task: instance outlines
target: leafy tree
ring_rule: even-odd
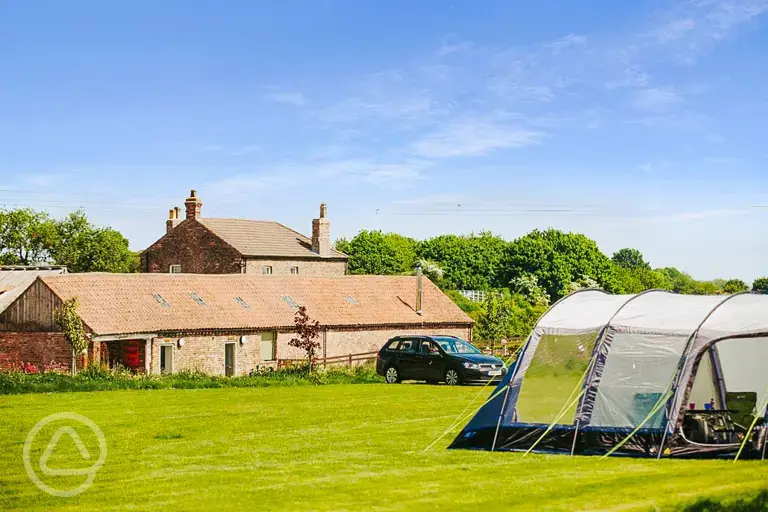
[[[723,291],[728,294],[733,294],[748,291],[749,287],[745,282],[739,279],[730,279],[724,283],[723,287]]]
[[[389,233],[385,234],[380,231],[371,231],[363,230],[350,240],[341,238],[336,241],[335,248],[349,256],[348,268],[350,273],[359,274],[390,275],[408,273],[414,268],[416,257],[416,248],[418,244],[415,240],[395,233]]]
[[[768,294],[768,277],[762,277],[754,280],[752,287],[752,291],[758,293],[764,294]]]
[[[534,275],[553,302],[565,295],[572,287],[571,283],[583,281],[586,277],[592,280],[600,287],[610,292],[620,291],[620,287],[615,266],[599,249],[594,241],[581,234],[566,233],[553,229],[543,231],[535,230],[511,243],[509,247],[507,274],[507,282],[522,275]]]
[[[538,285],[538,280],[535,275],[527,274],[523,274],[512,279],[509,284],[510,291],[514,294],[521,295],[534,305],[549,306],[550,301],[548,295],[542,287]]]
[[[636,294],[651,289],[667,290],[672,291],[673,287],[672,280],[664,273],[658,270],[642,268],[630,269],[616,265],[616,269],[617,277],[620,284],[620,291],[623,293]]]
[[[476,329],[477,334],[481,339],[491,342],[493,351],[497,343],[509,336],[513,311],[509,299],[500,293],[493,292],[488,294],[486,299],[483,304],[483,313],[477,321]]]
[[[63,332],[66,340],[72,349],[72,365],[71,370],[73,375],[77,372],[76,358],[78,355],[83,356],[87,355],[88,343],[85,333],[84,327],[77,311],[78,307],[78,301],[76,296],[64,302],[59,308],[54,310],[54,322]]]
[[[441,285],[444,273],[443,269],[438,263],[428,260],[421,259],[416,262],[416,265],[420,266],[424,275],[428,277],[433,283],[439,286]]]
[[[71,272],[135,272],[138,268],[138,256],[129,249],[128,240],[115,230],[108,228],[98,228],[89,223],[83,211],[79,209],[57,223],[55,227],[56,241],[50,251],[54,261],[58,264],[67,266]]]
[[[6,264],[31,265],[43,263],[49,260],[50,254],[50,249],[55,242],[56,235],[55,230],[55,222],[44,212],[39,212],[26,208],[7,211],[0,211],[0,263]]]
[[[625,248],[615,252],[612,258],[614,263],[621,267],[628,269],[651,269],[650,264],[644,260],[642,253],[639,250],[630,248]]]
[[[311,373],[313,368],[313,363],[315,359],[315,352],[320,346],[318,339],[321,328],[317,320],[311,320],[308,315],[305,306],[301,306],[296,313],[294,321],[295,325],[296,336],[289,341],[289,345],[305,351],[307,359],[309,372]]]
[[[426,259],[434,261],[441,265],[444,271],[442,285],[448,289],[483,290],[505,287],[509,280],[502,280],[505,274],[507,242],[501,238],[485,231],[477,235],[443,235],[423,241],[419,246],[418,252],[420,257]]]

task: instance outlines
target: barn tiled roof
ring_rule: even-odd
[[[423,279],[423,316],[415,312],[417,284],[414,276],[349,276],[327,277],[236,274],[222,275],[187,274],[120,274],[86,273],[40,278],[62,301],[78,296],[80,317],[96,335],[238,329],[287,328],[294,324],[295,304],[306,306],[309,315],[323,325],[341,327],[374,326],[465,325],[470,325],[474,322],[428,279]]]
[[[311,250],[311,239],[279,223],[272,221],[262,221],[242,219],[210,218],[198,218],[197,221],[237,250],[244,256],[259,257],[265,256],[303,258],[320,258],[322,257]],[[338,251],[332,250],[331,257],[347,259],[346,255]]]

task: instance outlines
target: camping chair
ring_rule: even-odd
[[[730,412],[734,423],[745,431],[747,430],[754,420],[754,413],[757,406],[757,392],[726,392],[726,407]]]

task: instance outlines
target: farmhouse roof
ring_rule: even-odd
[[[291,328],[298,306],[305,306],[310,317],[329,327],[395,326],[404,328],[424,325],[469,326],[474,322],[428,279],[423,278],[422,315],[416,314],[417,278],[409,276],[346,276],[330,277],[235,274],[221,275],[189,274],[123,274],[85,273],[40,278],[60,299],[67,300],[76,296],[79,302],[79,313],[84,323],[97,335],[140,333],[277,328]]]
[[[266,257],[311,258],[323,259],[320,255],[312,250],[311,239],[277,222],[242,219],[214,218],[196,218],[197,221],[246,257]],[[347,259],[347,255],[332,249],[330,258]]]

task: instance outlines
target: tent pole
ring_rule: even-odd
[[[577,418],[576,422],[576,426],[573,439],[570,455],[573,456],[575,452],[575,449],[579,431],[580,423],[580,419]]]

